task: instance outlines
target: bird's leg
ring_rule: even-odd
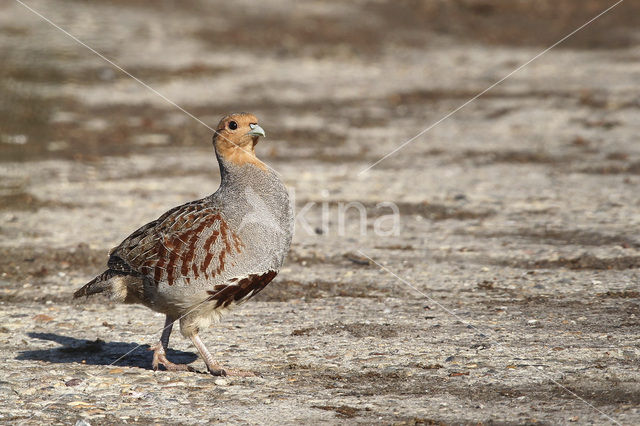
[[[210,374],[217,376],[239,376],[246,377],[255,376],[255,373],[247,371],[234,370],[228,369],[223,369],[222,366],[217,363],[202,341],[197,333],[190,337],[193,343],[197,348],[205,363]]]
[[[210,374],[217,376],[223,376],[227,375],[226,371],[222,369],[220,365],[216,363],[213,357],[204,344],[200,338],[197,333],[190,336],[190,337],[194,345],[195,345],[204,361]]]
[[[167,371],[193,371],[192,367],[185,364],[176,364],[169,361],[166,357],[166,351],[168,347],[169,339],[172,329],[174,321],[168,314],[165,319],[165,323],[160,340],[155,346],[149,349],[154,351],[152,366],[154,370],[158,370],[159,365],[163,365]]]

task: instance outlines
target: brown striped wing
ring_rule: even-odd
[[[111,252],[109,268],[124,270],[129,268],[135,273],[149,277],[156,283],[165,282],[171,286],[179,279],[184,279],[187,284],[196,279],[210,279],[224,271],[226,265],[232,257],[241,251],[242,244],[238,237],[230,230],[219,210],[207,205],[204,201],[200,200],[170,210],[158,219],[142,227],[136,231]]]
[[[209,300],[216,302],[216,307],[226,307],[233,303],[239,304],[247,300],[257,294],[269,284],[278,273],[275,271],[271,270],[262,274],[251,274],[244,278],[239,280],[230,280],[235,281],[230,284],[226,284],[216,285],[213,290],[208,291],[209,295]]]

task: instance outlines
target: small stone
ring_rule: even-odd
[[[228,381],[227,380],[222,378],[219,378],[214,381],[214,383],[218,386],[226,386],[228,385]]]

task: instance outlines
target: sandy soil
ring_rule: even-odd
[[[256,372],[259,377],[217,379],[205,374],[152,372],[148,347],[157,340],[164,319],[142,307],[115,305],[101,298],[73,302],[71,292],[103,269],[108,250],[136,228],[174,205],[214,192],[218,183],[210,130],[117,70],[14,1],[0,3],[0,354],[0,421],[4,423],[251,423],[381,423],[390,424],[530,423],[640,424],[640,232],[640,145],[636,139],[640,131],[640,6],[629,0],[363,174],[364,169],[465,102],[610,5],[614,1],[374,1],[164,2],[121,1],[67,2],[31,0],[28,4],[211,126],[228,111],[251,111],[258,116],[269,137],[258,146],[260,156],[281,173],[302,212],[286,267],[266,290],[202,336],[224,365]],[[194,348],[176,332],[169,357],[205,369]],[[381,202],[394,202],[401,216],[398,235],[376,235],[376,227],[389,211]],[[349,202],[361,202],[366,219],[361,229],[357,210],[351,209],[341,230],[339,212]]]

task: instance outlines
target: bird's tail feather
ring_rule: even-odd
[[[108,281],[115,276],[124,275],[121,271],[111,270],[113,269],[109,269],[97,276],[92,280],[79,289],[74,293],[74,298],[78,298],[83,296],[87,296],[103,292],[111,289],[111,283]]]

